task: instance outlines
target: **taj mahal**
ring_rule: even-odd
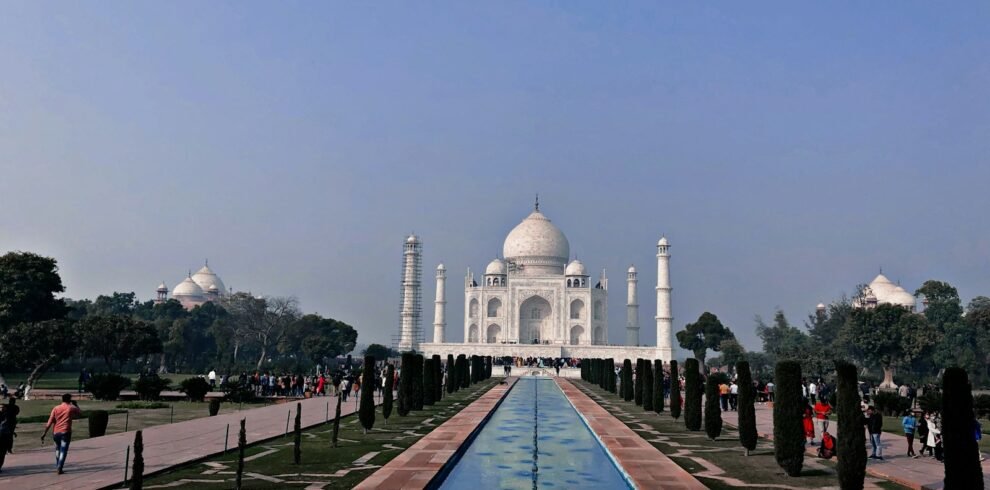
[[[538,199],[532,212],[508,233],[504,241],[501,258],[495,258],[486,266],[483,276],[477,277],[469,268],[464,278],[464,319],[457,328],[463,328],[464,343],[446,342],[446,288],[447,270],[442,263],[435,268],[436,291],[432,342],[424,342],[421,324],[421,266],[422,240],[415,234],[405,239],[397,348],[401,351],[416,350],[428,355],[454,354],[535,357],[619,358],[673,359],[671,292],[669,268],[670,242],[662,236],[657,244],[656,315],[657,346],[640,345],[638,290],[638,271],[631,265],[626,272],[626,320],[624,345],[609,345],[608,340],[609,283],[604,270],[593,280],[583,262],[571,257],[568,238],[541,212]]]

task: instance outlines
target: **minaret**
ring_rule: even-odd
[[[400,332],[397,348],[400,352],[404,352],[419,349],[419,343],[421,335],[421,283],[420,279],[422,246],[418,237],[414,234],[407,237],[404,244],[402,287],[400,302]]]
[[[668,240],[663,236],[659,241],[657,247],[657,282],[656,291],[657,299],[656,303],[657,307],[656,321],[657,333],[657,346],[660,357],[666,362],[673,360],[673,346],[671,296],[672,289],[670,284],[669,265],[670,257]]]
[[[166,302],[168,293],[168,287],[163,280],[156,290],[157,296],[154,304],[160,304]]]
[[[638,318],[637,285],[638,281],[635,267],[631,265],[628,270],[627,277],[627,310],[626,341],[626,346],[638,346],[640,342],[640,338],[639,334],[640,330]]]
[[[445,307],[446,303],[445,296],[445,266],[441,263],[436,270],[435,314],[433,338],[433,343],[441,343],[445,342]]]

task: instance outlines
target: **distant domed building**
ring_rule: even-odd
[[[171,293],[171,298],[180,302],[187,310],[208,302],[216,301],[229,294],[221,278],[208,266],[208,262],[195,273],[191,273],[174,288]],[[156,303],[161,303],[170,299],[167,285],[163,281],[156,290]]]
[[[862,292],[862,296],[853,300],[853,306],[857,308],[871,308],[875,307],[879,304],[892,304],[902,306],[913,312],[917,309],[917,300],[914,295],[909,292],[899,285],[894,283],[881,273],[874,280],[867,285]]]

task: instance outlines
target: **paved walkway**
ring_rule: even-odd
[[[295,416],[296,403],[286,403],[215,416],[147,428],[143,430],[145,474],[154,472],[223,452],[229,423],[229,448],[236,448],[240,419],[246,419],[246,434],[248,443],[283,435]],[[50,435],[44,447],[8,455],[0,479],[0,488],[33,489],[70,488],[74,490],[96,489],[122,482],[124,478],[125,460],[128,448],[133,442],[135,430],[71,443],[64,474],[58,476],[54,470],[54,451]],[[334,415],[337,397],[318,397],[302,401],[302,427],[306,428],[326,422],[328,403],[330,418]],[[353,397],[342,405],[342,416],[353,413],[357,406]]]
[[[567,380],[555,377],[557,383],[578,412],[583,416],[592,430],[635,484],[637,488],[650,489],[691,490],[702,490],[706,487],[682,468],[597,403]]]
[[[510,376],[505,384],[496,385],[444,423],[436,428],[355,487],[356,490],[382,489],[387,490],[416,490],[425,488],[436,476],[443,467],[491,412],[514,384],[518,378]]]
[[[888,479],[917,490],[926,489],[943,489],[944,465],[931,457],[913,458],[907,456],[907,443],[905,437],[885,432],[881,437],[884,460],[868,460],[867,473],[873,476]],[[757,430],[761,436],[773,440],[773,412],[769,406],[757,404],[756,409]],[[990,489],[990,460],[983,462],[984,483]],[[723,413],[723,419],[728,423],[737,425],[738,420],[736,412]],[[834,416],[830,423],[829,432],[835,435],[838,430]],[[809,453],[817,454],[817,447],[809,447]],[[867,436],[867,450],[870,455],[871,447]],[[919,443],[915,441],[915,452],[920,450]],[[816,434],[816,442],[820,439],[820,434]]]

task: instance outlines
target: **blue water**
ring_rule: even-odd
[[[631,488],[602,446],[552,379],[525,377],[520,378],[442,483],[441,489],[627,489]]]

